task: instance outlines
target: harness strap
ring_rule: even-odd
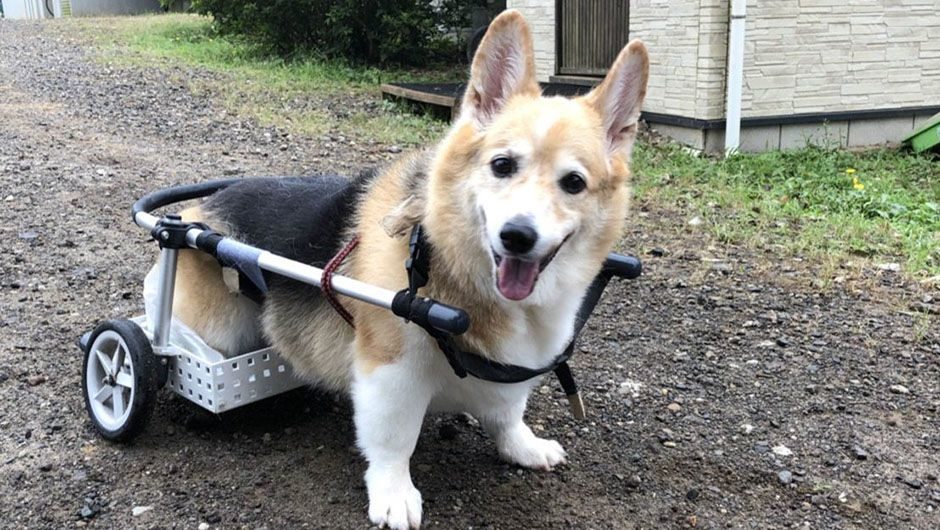
[[[584,405],[567,360],[573,355],[574,339],[549,365],[535,369],[522,366],[500,363],[474,352],[465,351],[458,348],[452,335],[437,329],[425,320],[410,320],[426,331],[435,341],[454,372],[460,379],[470,375],[481,380],[498,383],[520,383],[553,371],[557,377],[568,399],[572,413],[578,419],[585,419]],[[417,295],[418,289],[425,286],[430,276],[430,246],[424,235],[421,225],[416,225],[412,231],[409,242],[409,259],[405,262],[410,286],[396,294],[393,304],[420,304],[428,302]],[[356,236],[325,265],[321,279],[321,290],[334,309],[354,328],[353,317],[336,298],[331,283],[333,273],[343,261],[358,245],[360,239]],[[404,314],[423,314],[427,312],[415,311]]]
[[[359,236],[356,235],[324,266],[321,278],[320,288],[325,298],[335,310],[351,327],[355,328],[353,317],[337,298],[332,286],[332,277],[336,270],[350,253],[356,248],[359,242]]]

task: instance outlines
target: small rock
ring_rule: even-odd
[[[134,506],[132,509],[132,516],[136,517],[141,515],[153,509],[153,506]]]
[[[773,446],[772,451],[773,453],[779,456],[790,456],[794,453],[787,447],[783,445]]]
[[[913,489],[920,490],[923,486],[923,482],[915,478],[910,478],[898,476],[897,479],[906,485]]]
[[[403,150],[400,146],[396,145],[391,145],[393,146],[388,147],[387,151],[390,153],[399,153]]]
[[[778,337],[776,340],[776,344],[781,347],[788,347],[790,343],[788,339],[785,337]]]
[[[204,522],[203,522],[198,525],[198,530],[209,530],[210,526],[208,523]]]
[[[693,488],[687,491],[686,496],[687,500],[692,501],[694,501],[693,502],[697,500],[699,496],[699,490]]]
[[[791,472],[787,470],[783,470],[778,473],[778,479],[780,483],[786,485],[791,483],[793,479],[793,476]]]
[[[688,221],[688,225],[693,226],[700,226],[703,222],[703,221],[700,216],[695,216]]]
[[[95,517],[96,513],[90,506],[84,505],[80,511],[80,516],[85,519],[89,519]]]
[[[44,463],[39,466],[39,470],[43,472],[48,472],[52,470],[54,466],[50,463]]]
[[[677,413],[681,411],[681,405],[678,403],[674,402],[667,406],[668,410],[673,413]]]
[[[30,241],[35,240],[39,235],[36,231],[30,230],[26,230],[28,231],[19,232],[18,237],[23,240]]]
[[[677,446],[676,442],[672,441],[666,441],[662,442],[662,445],[669,448],[676,448]]]
[[[868,460],[869,454],[865,449],[858,445],[853,445],[851,449],[853,454],[857,460]]]
[[[665,253],[666,253],[664,249],[657,247],[653,248],[649,250],[649,255],[656,257],[661,257],[665,255]]]
[[[637,475],[631,475],[626,481],[626,487],[633,489],[638,489],[641,484],[641,478]]]
[[[222,519],[220,515],[216,512],[213,512],[206,517],[206,522],[210,523],[211,524],[215,524],[220,523]]]
[[[884,263],[876,265],[878,269],[887,271],[896,272],[900,272],[901,268],[900,264],[896,263]]]
[[[643,386],[643,383],[631,380],[623,381],[619,386],[618,391],[621,394],[628,394],[634,397],[639,397],[639,393]]]
[[[749,434],[753,431],[755,427],[753,425],[749,424],[743,424],[741,428],[743,433],[745,434]]]
[[[36,375],[28,377],[27,382],[28,386],[37,386],[47,381],[46,376],[42,375]]]
[[[906,395],[910,393],[910,390],[905,386],[900,384],[890,385],[889,389],[892,393]]]

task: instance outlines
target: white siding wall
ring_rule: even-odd
[[[555,62],[555,3],[551,0],[507,0],[507,9],[518,9],[530,25],[534,43],[534,49],[538,79],[542,82],[547,82],[550,76],[555,74],[556,67]]]
[[[744,100],[744,117],[940,105],[940,0],[749,0],[747,9]],[[728,12],[729,0],[630,0],[630,38],[643,38],[651,54],[651,77],[645,110],[704,119],[724,118],[724,107]],[[508,7],[519,9],[532,25],[538,74],[542,82],[555,74],[555,6],[552,0],[507,0]]]
[[[940,105],[940,0],[791,0],[765,1],[749,0],[747,10],[745,66],[744,116],[754,116]]]

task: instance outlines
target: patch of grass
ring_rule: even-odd
[[[701,217],[709,231],[718,241],[778,250],[823,261],[858,256],[880,261],[901,261],[910,274],[940,274],[940,161],[930,155],[916,155],[891,149],[880,149],[858,152],[811,147],[799,150],[758,154],[739,154],[720,160],[694,154],[674,144],[652,146],[639,144],[634,155],[637,197],[688,210]]]
[[[429,117],[403,113],[394,105],[373,106],[337,104],[336,100],[378,101],[380,83],[395,81],[415,82],[452,81],[463,75],[464,67],[455,65],[453,69],[424,71],[362,67],[311,56],[287,60],[262,54],[256,46],[236,38],[216,34],[209,18],[182,14],[159,15],[97,19],[75,19],[75,23],[84,27],[104,49],[103,60],[114,63],[148,67],[174,65],[188,65],[223,74],[225,79],[203,87],[207,91],[219,93],[227,110],[257,119],[262,123],[286,128],[301,133],[314,135],[333,130],[355,138],[407,144],[424,142],[441,134],[445,125]]]

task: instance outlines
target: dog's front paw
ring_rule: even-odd
[[[369,503],[368,515],[372,523],[381,527],[396,530],[420,529],[422,514],[422,500],[420,492],[413,486],[410,480],[388,480],[388,478],[375,478],[371,480],[367,480]]]
[[[508,440],[499,447],[499,452],[505,459],[524,467],[542,470],[550,470],[555,466],[565,462],[567,454],[561,445],[554,440],[542,439],[530,434],[531,435]]]

